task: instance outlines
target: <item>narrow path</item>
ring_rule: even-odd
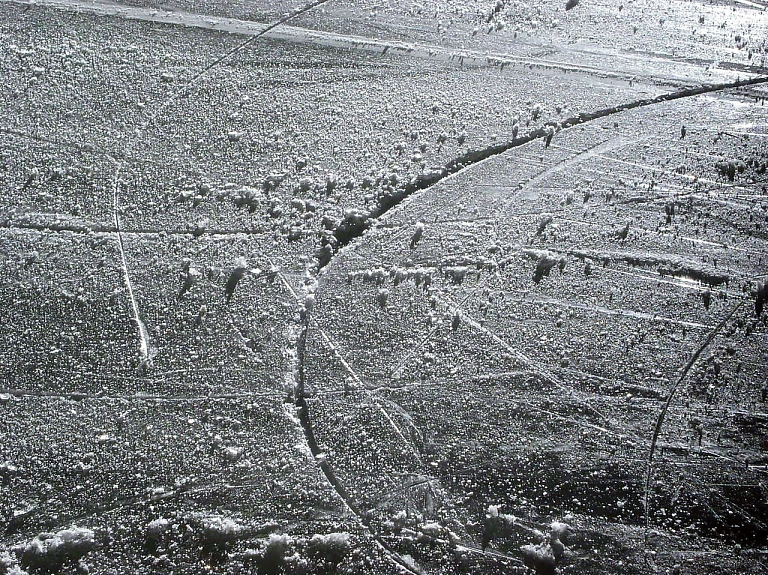
[[[359,507],[336,475],[333,469],[326,459],[316,439],[309,409],[305,396],[306,384],[306,341],[311,321],[311,311],[304,310],[299,325],[293,326],[295,348],[288,351],[291,363],[289,372],[293,378],[294,407],[297,411],[298,420],[311,454],[329,484],[334,490],[345,506],[368,531],[377,545],[390,561],[406,572],[412,575],[420,575],[382,537],[369,518]],[[327,343],[337,357],[356,381],[361,389],[371,396],[373,395],[361,382],[354,371],[338,353],[327,336],[318,326]],[[277,273],[278,277],[288,292],[299,305],[302,301],[295,289],[283,274]],[[402,440],[408,443],[404,436],[386,411],[374,398],[378,408],[393,427]],[[412,452],[418,457],[418,453],[413,448]]]
[[[395,53],[428,60],[454,63],[461,66],[535,66],[544,73],[572,73],[588,75],[598,81],[601,77],[605,82],[637,83],[650,62],[658,67],[673,64],[681,71],[676,74],[656,74],[654,80],[686,84],[691,82],[691,78],[701,74],[711,62],[673,56],[668,54],[622,52],[604,48],[582,48],[565,45],[554,47],[550,44],[539,43],[532,39],[525,41],[516,38],[515,47],[543,48],[548,57],[517,56],[507,53],[489,52],[485,50],[460,49],[432,44],[408,42],[310,29],[294,26],[281,26],[277,31],[265,23],[222,16],[215,16],[176,9],[168,10],[120,4],[106,0],[0,0],[27,6],[35,4],[56,9],[170,25],[191,27],[255,37],[265,36],[271,39],[295,43],[358,50],[380,54]],[[751,67],[735,63],[726,62],[730,68],[708,69],[708,73],[716,72],[722,77],[734,77],[735,73],[755,73]],[[595,56],[610,61],[610,65],[602,66],[589,65],[578,63]]]
[[[634,145],[642,141],[651,139],[651,136],[646,136],[642,138],[633,138],[619,137],[606,140],[592,147],[585,150],[581,150],[567,149],[574,155],[558,163],[539,173],[525,183],[521,192],[525,193],[526,191],[538,186],[540,183],[545,182],[555,174],[559,173],[576,165],[583,163],[592,158],[597,157],[603,157],[602,154],[620,149],[627,146]]]
[[[135,297],[124,247],[123,237],[120,224],[119,215],[120,210],[119,203],[119,175],[122,164],[116,161],[117,166],[113,180],[112,190],[113,200],[113,209],[112,213],[122,269],[127,289],[128,296],[133,314],[133,319],[138,329],[140,341],[140,358],[142,367],[147,366],[157,352],[156,348],[152,345],[147,328],[141,316],[136,298]]]

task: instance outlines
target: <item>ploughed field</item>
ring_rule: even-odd
[[[768,121],[765,66],[766,8],[757,2],[540,2],[220,2],[12,2],[0,2],[0,306],[0,573],[768,573],[768,227]]]

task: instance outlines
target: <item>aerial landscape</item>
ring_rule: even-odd
[[[768,2],[752,0],[0,0],[0,575],[65,574],[638,574],[768,574]]]

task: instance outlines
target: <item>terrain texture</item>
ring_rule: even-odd
[[[557,0],[211,1],[0,0],[0,575],[44,573],[649,574],[768,573],[768,206],[768,8],[759,1]]]

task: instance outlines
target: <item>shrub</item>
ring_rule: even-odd
[[[726,177],[730,182],[734,181],[737,172],[740,174],[746,170],[746,164],[740,160],[724,160],[716,162],[715,167],[721,177]]]
[[[538,545],[527,544],[520,548],[523,555],[523,561],[526,566],[535,570],[538,575],[551,575],[555,573],[556,565],[556,560],[552,552],[552,549],[549,543],[542,543]]]
[[[148,550],[155,551],[157,548],[165,546],[171,529],[171,523],[169,519],[164,518],[160,518],[152,521],[148,524],[145,530],[145,540]]]
[[[389,289],[383,288],[378,290],[377,297],[377,301],[379,305],[382,309],[386,308],[388,300],[389,294]]]
[[[452,327],[452,331],[457,331],[460,325],[461,319],[461,315],[459,311],[457,310],[453,315],[451,327]]]
[[[468,266],[450,266],[443,269],[445,277],[451,280],[455,284],[461,284],[464,280],[468,272]]]
[[[24,548],[21,560],[21,566],[46,571],[59,571],[68,563],[78,564],[85,555],[98,547],[93,530],[73,526],[73,527],[54,533],[44,533],[37,536]]]
[[[537,236],[541,235],[545,230],[547,226],[551,223],[553,219],[553,215],[549,213],[543,213],[540,218],[537,227]]]
[[[547,126],[546,126],[544,130],[545,138],[545,148],[548,148],[550,146],[552,139],[555,134],[555,129],[553,126],[549,125]]]
[[[757,316],[761,315],[765,303],[768,299],[768,283],[764,282],[759,282],[757,286],[755,304],[755,312]]]
[[[223,552],[235,542],[240,532],[240,526],[231,519],[219,516],[211,516],[199,519],[198,524],[200,543],[203,550],[207,552]]]
[[[229,277],[225,286],[225,293],[227,302],[230,303],[236,287],[247,271],[247,265],[244,258],[239,258],[235,263],[235,267]]]
[[[410,246],[412,250],[422,238],[425,227],[423,222],[417,222],[414,232],[412,236]]]
[[[548,276],[553,267],[560,265],[561,261],[565,263],[565,258],[559,258],[554,254],[548,252],[540,254],[536,262],[536,269],[533,273],[533,281],[538,284],[544,276]]]
[[[16,558],[9,553],[4,551],[5,552],[0,552],[0,575],[26,575],[25,571],[21,570],[17,563]]]
[[[351,550],[350,537],[348,533],[343,532],[341,533],[332,533],[325,535],[315,534],[311,539],[308,546],[308,553],[316,562],[335,567],[344,559]]]
[[[537,545],[530,544],[522,546],[520,549],[523,555],[523,560],[525,565],[535,570],[538,575],[551,575],[556,572],[556,568],[564,556],[566,548],[563,539],[567,539],[570,529],[570,525],[557,521],[553,521],[550,525],[549,541],[542,542]]]
[[[268,574],[277,573],[282,569],[286,562],[286,557],[293,543],[292,538],[285,534],[271,534],[264,545],[264,549],[257,560],[261,571]]]

